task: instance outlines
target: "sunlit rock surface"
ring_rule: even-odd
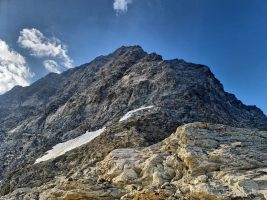
[[[24,199],[30,198],[51,199],[140,199],[199,199],[204,200],[223,199],[253,199],[262,200],[267,199],[267,132],[250,129],[234,128],[229,126],[204,123],[194,123],[181,126],[172,134],[163,141],[145,148],[128,148],[116,149],[111,152],[101,161],[90,167],[83,166],[70,177],[62,176],[40,187],[29,189],[25,188],[16,190],[11,194],[2,198],[5,199],[13,198],[17,195]]]

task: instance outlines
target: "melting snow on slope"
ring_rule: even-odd
[[[88,132],[88,131],[84,134],[75,138],[70,140],[63,143],[60,143],[54,146],[51,150],[47,151],[45,155],[42,157],[37,159],[35,163],[37,163],[51,159],[55,158],[66,153],[67,152],[80,146],[89,142],[106,130],[104,126],[103,128],[92,132]]]
[[[137,109],[132,110],[128,112],[119,120],[120,122],[126,120],[132,116],[133,114],[134,113],[142,110],[147,109],[153,108],[153,106],[145,106],[147,107],[143,106]]]

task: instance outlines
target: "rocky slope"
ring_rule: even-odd
[[[89,63],[60,74],[51,74],[25,88],[17,87],[5,94],[0,96],[0,181],[0,190],[3,195],[11,192],[19,188],[27,188],[38,187],[54,180],[55,176],[71,176],[84,167],[91,167],[103,159],[113,150],[119,148],[145,147],[156,143],[168,137],[180,125],[187,123],[199,121],[248,128],[256,128],[260,130],[267,130],[267,118],[262,111],[254,106],[247,106],[235,98],[235,96],[224,91],[223,87],[206,66],[186,62],[182,60],[164,60],[156,53],[148,54],[139,46],[123,47],[106,56],[101,56]],[[105,127],[105,131],[92,141],[57,158],[36,164],[35,161],[42,156],[56,144],[67,141],[83,134],[87,131],[94,131]],[[127,112],[143,106],[151,106],[151,108],[138,111],[125,120],[119,121]]]
[[[267,132],[248,129],[236,128],[223,125],[215,125],[204,123],[193,123],[178,127],[176,131],[163,141],[145,148],[124,148],[111,151],[103,160],[90,167],[84,166],[68,177],[64,176],[57,177],[52,181],[45,184],[40,187],[16,189],[12,194],[1,198],[4,199],[39,199],[43,200],[50,199],[119,199],[125,200],[140,199],[160,200],[171,199],[199,199],[204,200],[253,199],[262,200],[267,199]]]

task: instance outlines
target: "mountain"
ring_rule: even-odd
[[[255,106],[246,106],[232,94],[225,92],[221,84],[207,66],[185,62],[184,60],[163,60],[161,56],[154,53],[148,54],[139,46],[123,47],[106,56],[99,56],[91,62],[67,71],[61,74],[50,74],[27,87],[15,87],[10,91],[0,96],[0,169],[1,191],[2,195],[17,191],[21,188],[38,188],[54,182],[56,177],[71,177],[86,169],[90,169],[107,157],[112,150],[120,148],[144,148],[159,143],[175,132],[176,128],[187,123],[200,122],[215,124],[222,124],[234,127],[251,129],[251,137],[254,137],[254,131],[267,131],[267,118],[260,109]],[[42,157],[53,148],[51,155],[48,160]],[[71,145],[70,151],[61,153],[65,147]],[[87,138],[94,133],[95,137]]]

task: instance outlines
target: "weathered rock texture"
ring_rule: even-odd
[[[2,195],[9,193],[19,188],[29,188],[42,186],[51,181],[57,176],[71,176],[79,169],[85,166],[89,167],[102,160],[113,150],[119,148],[146,147],[161,141],[170,135],[180,125],[197,121],[228,125],[236,127],[256,128],[260,130],[267,130],[267,118],[260,109],[255,106],[246,106],[233,95],[225,92],[221,84],[207,66],[195,64],[176,59],[172,60],[164,60],[158,55],[154,53],[148,54],[139,46],[130,47],[122,47],[107,56],[101,56],[89,63],[60,74],[50,74],[28,87],[15,87],[9,92],[0,96],[0,189]],[[106,131],[89,143],[55,159],[34,165],[35,160],[43,155],[56,144],[76,137],[88,131],[93,131],[106,126]],[[124,121],[118,121],[124,114],[131,110],[151,105],[152,108],[134,113],[132,117]]]
[[[163,141],[145,148],[125,148],[113,150],[101,161],[90,167],[85,166],[76,171],[73,175],[69,177],[63,176],[57,177],[52,181],[40,187],[18,189],[8,196],[3,197],[2,199],[29,199],[33,198],[48,199],[120,199],[126,200],[137,199],[195,199],[208,200],[249,199],[262,200],[267,199],[267,132],[248,129],[236,128],[223,125],[216,125],[204,123],[193,123],[178,127],[177,131]]]

